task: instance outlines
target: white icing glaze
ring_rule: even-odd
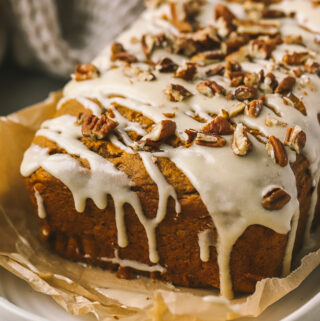
[[[253,145],[253,151],[244,157],[235,156],[231,149],[231,137],[226,135],[227,146],[223,148],[211,148],[193,144],[190,148],[173,148],[164,144],[160,146],[162,153],[138,152],[149,175],[158,187],[159,201],[156,218],[149,220],[144,216],[137,195],[130,190],[131,182],[125,174],[115,169],[111,163],[89,150],[78,140],[81,135],[80,128],[74,124],[76,118],[69,116],[62,116],[44,123],[37,134],[44,136],[55,142],[69,153],[88,160],[91,170],[81,166],[78,160],[65,154],[48,155],[46,150],[33,144],[26,153],[20,170],[25,177],[31,174],[40,166],[63,182],[73,194],[77,211],[84,211],[86,198],[91,198],[99,208],[106,208],[106,194],[111,195],[115,203],[119,245],[123,247],[127,245],[126,231],[123,215],[123,203],[131,203],[148,236],[150,261],[156,263],[159,259],[156,249],[155,230],[165,216],[167,202],[169,195],[175,200],[177,214],[180,210],[175,190],[167,182],[154,161],[155,156],[168,157],[189,179],[200,195],[217,229],[218,239],[216,244],[220,274],[221,294],[228,297],[232,297],[232,286],[229,268],[230,255],[233,246],[239,237],[250,225],[259,224],[282,234],[289,233],[283,265],[284,276],[289,272],[299,213],[299,207],[294,173],[289,165],[282,168],[267,157],[265,146],[249,135]],[[156,81],[134,81],[123,74],[121,63],[117,63],[118,68],[111,68],[109,46],[93,62],[101,71],[100,77],[87,81],[71,81],[64,89],[64,97],[58,108],[67,100],[74,98],[98,116],[101,112],[100,107],[87,98],[97,98],[106,109],[116,103],[142,113],[156,123],[167,118],[163,114],[174,112],[178,137],[185,139],[184,130],[191,128],[199,131],[204,125],[191,117],[196,114],[208,121],[212,119],[209,114],[219,114],[222,108],[228,111],[238,102],[219,95],[210,98],[198,93],[195,86],[200,80],[189,82],[155,71]],[[277,126],[267,127],[264,120],[270,115],[292,127],[299,125],[308,137],[304,153],[310,162],[310,170],[317,183],[320,177],[320,127],[316,117],[319,112],[318,97],[320,90],[320,79],[315,75],[308,75],[308,79],[298,81],[292,92],[306,105],[307,117],[291,106],[285,103],[279,94],[266,94],[267,104],[274,109],[264,107],[258,118],[252,118],[245,114],[239,115],[235,120],[258,130],[268,136],[274,135],[283,141],[287,127]],[[160,17],[169,10],[166,5],[156,10],[147,10],[133,26],[119,37],[126,49],[142,60],[143,56],[140,44],[130,42],[132,36],[139,38],[143,34],[165,32],[170,35],[176,35],[179,31]],[[314,13],[307,22],[300,15],[309,16],[300,10],[301,0],[284,1],[280,6],[285,11],[297,10],[298,22],[292,18],[276,19],[283,34],[302,34],[306,45],[318,51],[313,41],[315,34],[300,27],[299,22],[314,30],[320,31],[319,19],[314,19]],[[284,54],[308,50],[304,46],[281,44],[272,52],[272,60],[259,60],[241,63],[244,71],[259,72],[262,68],[267,74],[271,69],[280,82],[287,74],[282,70],[274,70],[274,62],[280,63]],[[129,147],[132,142],[127,132],[132,130],[143,136],[147,133],[138,123],[127,121],[114,107],[115,119],[119,124],[116,130],[122,141],[115,135],[110,135],[110,141],[127,153],[134,153]],[[261,206],[261,196],[265,189],[275,185],[283,187],[292,198],[282,210],[268,211]],[[169,102],[163,92],[168,83],[180,84],[194,94],[184,102]],[[209,260],[210,232],[199,232],[200,259],[205,262]],[[202,24],[214,24],[212,17],[213,5],[221,1],[211,0],[203,7],[198,19]],[[155,61],[163,57],[169,57],[180,65],[186,58],[158,49],[152,56]],[[310,231],[317,195],[314,191],[306,234],[306,240]],[[232,10],[239,18],[245,18],[244,9],[238,4],[232,4]],[[227,78],[220,76],[209,78],[228,88]],[[286,147],[290,163],[296,160],[295,152]],[[205,70],[211,66],[197,69],[202,76]],[[319,56],[314,52],[309,53],[319,61]],[[122,97],[108,98],[111,93]],[[105,181],[112,182],[105,186]]]
[[[207,229],[198,233],[198,243],[200,250],[200,259],[204,262],[208,262],[210,258],[210,246],[215,246],[216,244],[213,238],[213,232],[211,229]]]
[[[43,199],[41,195],[36,188],[34,188],[36,201],[37,205],[37,209],[39,218],[43,219],[46,218],[46,211],[44,206]]]

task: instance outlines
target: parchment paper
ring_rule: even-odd
[[[50,252],[46,245],[38,240],[39,232],[35,214],[23,185],[23,180],[20,176],[19,169],[23,154],[30,144],[35,132],[39,127],[42,121],[49,118],[54,114],[56,103],[62,94],[53,92],[46,101],[20,111],[7,117],[0,118],[0,154],[0,265],[13,273],[30,284],[34,290],[50,295],[54,300],[66,310],[75,315],[93,313],[98,320],[151,321],[183,321],[203,321],[230,320],[245,316],[258,316],[269,306],[297,287],[320,263],[320,250],[310,253],[303,258],[300,266],[285,278],[265,279],[257,283],[255,294],[230,301],[219,296],[216,290],[199,290],[180,288],[158,281],[154,281],[144,278],[133,280],[125,280],[119,279],[111,272],[68,261]]]

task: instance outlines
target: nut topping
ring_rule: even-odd
[[[254,118],[258,117],[262,109],[264,100],[260,98],[255,100],[254,100],[250,102],[247,108],[247,112],[249,116]]]
[[[208,80],[206,80],[199,83],[198,83],[196,87],[199,92],[200,93],[206,96],[211,97],[212,97],[216,94],[225,94],[225,88],[221,86],[214,81]]]
[[[242,101],[254,98],[257,96],[257,90],[256,88],[243,85],[242,85],[238,87],[237,87],[235,91],[235,96],[238,100]]]
[[[315,61],[310,58],[306,61],[306,62],[304,66],[306,71],[309,73],[316,74],[320,75],[320,65],[319,63]]]
[[[149,133],[142,137],[140,143],[142,143],[145,145],[150,146],[154,146],[158,143],[166,141],[169,138],[175,134],[176,127],[176,123],[174,121],[170,120],[162,120],[162,121],[156,124]]]
[[[217,4],[215,8],[214,15],[215,21],[217,22],[218,32],[221,37],[225,37],[229,35],[235,28],[233,21],[236,17],[235,16],[229,9],[229,8],[221,4]]]
[[[151,81],[156,79],[155,75],[149,70],[151,69],[145,69],[138,67],[140,66],[132,65],[125,65],[123,69],[123,72],[125,76],[132,78],[134,78],[140,81]]]
[[[242,102],[238,102],[238,103],[231,107],[229,111],[229,115],[230,117],[234,117],[237,116],[243,112],[246,106],[246,104]]]
[[[169,84],[164,91],[164,94],[167,95],[168,99],[173,102],[181,102],[187,98],[193,95],[193,94],[184,87],[182,85],[176,84]]]
[[[188,136],[188,138],[186,142],[187,144],[191,144],[194,140],[196,137],[198,132],[196,130],[192,129],[186,129],[185,132]]]
[[[224,59],[225,55],[222,51],[218,50],[213,50],[215,51],[211,51],[201,52],[196,54],[191,58],[191,62],[196,63],[199,65],[207,65],[212,64],[216,62],[221,61]]]
[[[209,123],[202,128],[202,132],[205,134],[212,134],[225,135],[229,135],[233,134],[234,130],[231,124],[227,119],[222,116],[218,116],[215,118]]]
[[[268,143],[266,144],[266,148],[270,157],[271,157],[274,162],[278,164],[282,167],[285,167],[288,163],[288,159],[286,151],[283,144],[282,143],[279,139],[274,136],[270,136],[269,139]]]
[[[244,34],[252,36],[265,35],[271,35],[269,36],[275,35],[279,33],[279,24],[276,22],[269,22],[265,21],[261,22],[260,21],[246,20],[236,19],[235,18],[234,23],[237,27],[237,32],[240,34]]]
[[[281,209],[290,201],[291,197],[289,194],[280,187],[275,187],[272,189],[263,196],[262,205],[264,208],[270,211],[276,210],[280,210]]]
[[[232,143],[232,149],[234,153],[235,154],[239,156],[243,156],[247,154],[252,148],[252,144],[247,134],[245,127],[240,123],[239,124],[238,123],[234,132]]]
[[[276,19],[285,17],[285,13],[283,11],[275,9],[269,9],[266,8],[261,11],[262,18],[269,19]]]
[[[262,84],[260,84],[260,89],[266,92],[267,93],[273,93],[276,88],[277,88],[278,84],[278,82],[274,74],[269,72],[269,73],[265,75],[264,80]]]
[[[175,73],[174,77],[185,79],[183,80],[192,81],[195,76],[197,72],[197,68],[195,63],[190,62],[186,62],[184,65],[179,67]]]
[[[177,70],[178,66],[177,64],[173,62],[170,58],[162,58],[157,64],[155,68],[160,72],[175,72]]]
[[[296,80],[295,78],[291,76],[287,76],[282,80],[275,90],[275,93],[286,94],[290,92],[294,86],[296,82]]]
[[[287,127],[288,124],[284,122],[283,122],[276,118],[270,115],[268,115],[265,119],[265,125],[268,127],[278,126],[281,127]]]
[[[225,70],[225,67],[223,65],[219,65],[215,67],[206,71],[206,75],[209,77],[217,75],[223,75]]]
[[[282,43],[282,41],[280,37],[275,37],[277,38],[272,39],[261,37],[259,38],[254,40],[250,42],[249,49],[249,53],[252,58],[262,59],[266,59],[270,58],[273,51],[276,47],[277,45]]]
[[[112,44],[111,49],[111,58],[110,56],[111,61],[115,61],[118,60],[126,62],[130,64],[131,63],[137,62],[137,58],[133,55],[127,52],[121,43],[116,42]]]
[[[309,57],[309,53],[307,52],[295,52],[292,54],[287,54],[283,56],[282,61],[287,64],[290,65],[300,65],[304,63]]]
[[[208,147],[221,147],[225,146],[226,142],[226,140],[222,137],[218,135],[212,134],[197,133],[196,139],[195,142],[196,144]]]
[[[98,139],[103,139],[107,137],[118,125],[119,124],[115,121],[109,118],[105,115],[103,115],[99,118],[96,116],[91,114],[87,114],[83,116],[78,116],[79,122],[80,124],[82,121],[82,132],[83,136]]]
[[[299,154],[300,154],[305,145],[306,141],[306,135],[305,133],[300,127],[296,125],[294,128],[288,128],[287,131],[285,139],[284,144],[288,146]]]
[[[92,64],[79,64],[77,65],[76,66],[76,71],[74,75],[75,82],[76,81],[81,81],[88,80],[96,78],[100,75],[100,73],[96,66]]]
[[[141,44],[144,54],[145,52],[146,57],[149,57],[153,51],[154,50],[158,48],[164,47],[168,46],[168,40],[165,35],[166,34],[160,33],[158,34],[144,34],[141,39]]]

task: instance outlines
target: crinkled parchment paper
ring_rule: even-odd
[[[230,320],[243,316],[257,316],[261,313],[270,305],[297,287],[320,263],[320,251],[311,253],[304,257],[300,266],[287,277],[282,279],[276,278],[263,280],[258,282],[255,293],[250,296],[231,301],[219,297],[217,291],[184,289],[174,287],[165,283],[142,278],[134,280],[123,280],[116,278],[113,273],[75,263],[61,258],[52,253],[38,239],[39,232],[36,217],[30,203],[19,173],[19,168],[23,153],[28,147],[36,131],[43,120],[48,118],[54,113],[56,103],[61,94],[55,92],[46,101],[8,116],[0,118],[0,230],[0,265],[26,281],[37,291],[50,295],[58,304],[71,313],[77,315],[92,312],[98,320],[114,320],[118,318],[122,320],[157,321],[163,320],[167,321],[176,320],[184,321],[211,320]]]

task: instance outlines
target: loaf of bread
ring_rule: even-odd
[[[318,184],[320,173],[320,135],[319,114],[320,72],[319,55],[320,8],[312,1],[233,1],[197,0],[171,1],[148,1],[148,8],[138,21],[109,46],[90,64],[78,65],[72,80],[66,86],[54,117],[44,122],[24,156],[21,171],[40,223],[41,238],[48,242],[56,252],[65,257],[115,271],[119,277],[130,278],[142,275],[164,280],[178,286],[201,288],[219,288],[222,295],[230,298],[235,293],[250,293],[254,291],[256,282],[267,277],[277,277],[289,274],[293,255],[309,242],[312,227],[319,219]]]

